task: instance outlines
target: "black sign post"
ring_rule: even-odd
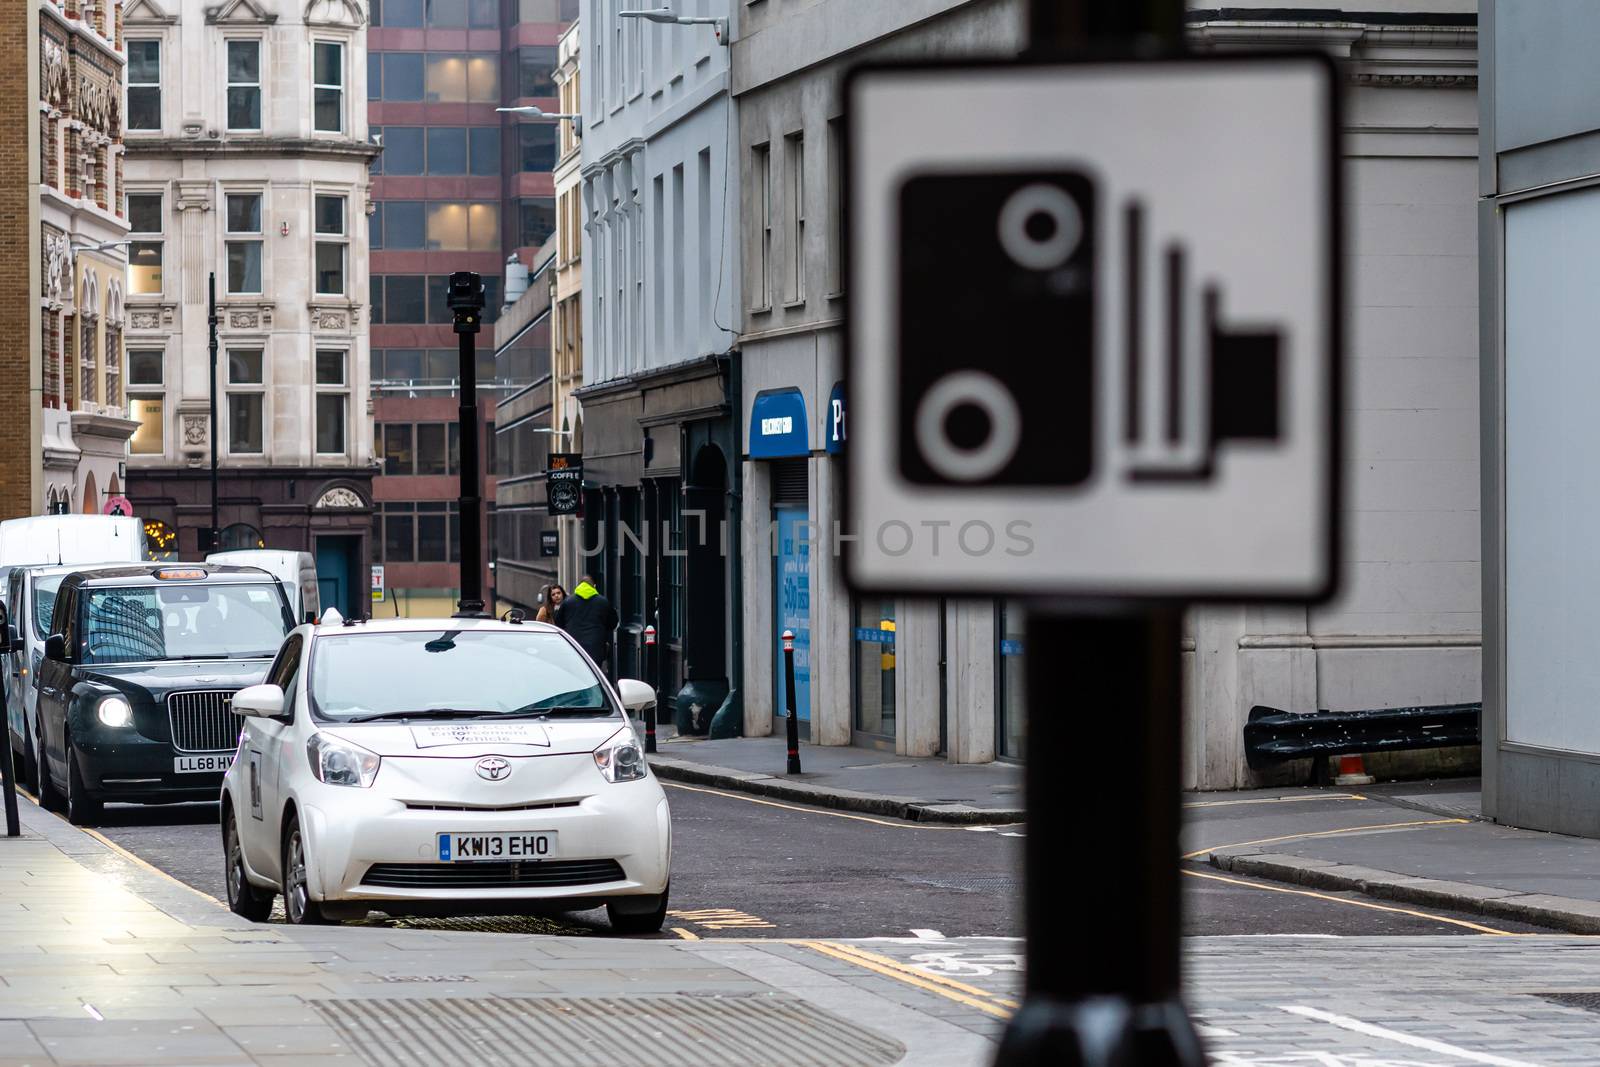
[[[481,617],[486,614],[483,593],[482,484],[479,467],[479,435],[476,390],[476,335],[481,328],[481,313],[484,306],[484,290],[481,277],[474,272],[458,271],[450,275],[447,298],[459,344],[459,394],[460,484],[459,509],[461,540],[460,553],[460,596],[456,617]]]

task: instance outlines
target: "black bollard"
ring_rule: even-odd
[[[20,835],[20,820],[16,792],[17,768],[21,758],[11,747],[8,739],[0,736],[0,744],[5,744],[3,786],[6,833],[7,837],[16,837]]]
[[[644,652],[646,677],[650,680],[651,687],[656,687],[657,683],[655,668],[656,644],[656,628],[652,625],[647,625],[644,631]],[[644,708],[645,752],[650,755],[657,751],[656,729],[657,725],[657,704],[653,702]]]
[[[794,665],[794,633],[786,629],[782,635],[785,669],[787,724],[787,774],[801,774],[801,766],[799,754],[798,723],[796,707],[796,695]]]

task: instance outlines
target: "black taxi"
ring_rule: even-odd
[[[241,726],[230,708],[233,692],[261,681],[294,619],[277,579],[259,568],[192,564],[137,564],[71,574],[59,586],[42,664],[36,674],[38,720],[34,729],[41,803],[81,825],[93,823],[107,800],[152,803],[217,799],[222,779],[236,749]]]

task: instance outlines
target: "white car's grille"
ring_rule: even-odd
[[[240,719],[231,711],[231,700],[235,690],[206,690],[173,693],[166,697],[173,745],[177,750],[187,752],[213,752],[230,751],[237,747],[240,730]]]

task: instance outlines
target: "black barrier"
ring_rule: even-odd
[[[656,628],[652,625],[646,625],[644,632],[645,673],[653,688],[657,689],[659,701],[658,680],[656,674]],[[645,753],[652,754],[657,752],[657,703],[653,702],[644,709]]]
[[[3,765],[3,786],[6,833],[8,837],[16,837],[20,835],[20,820],[16,790],[16,784],[21,756],[10,746],[8,738],[0,737],[5,746]]]
[[[785,684],[787,721],[786,725],[787,741],[787,774],[801,774],[799,747],[794,665],[794,633],[786,629],[782,634],[782,638],[785,666]]]
[[[1243,733],[1247,766],[1256,771],[1287,761],[1304,758],[1474,745],[1480,742],[1481,703],[1460,704],[1333,712],[1294,713],[1266,706],[1255,706],[1250,711]]]

